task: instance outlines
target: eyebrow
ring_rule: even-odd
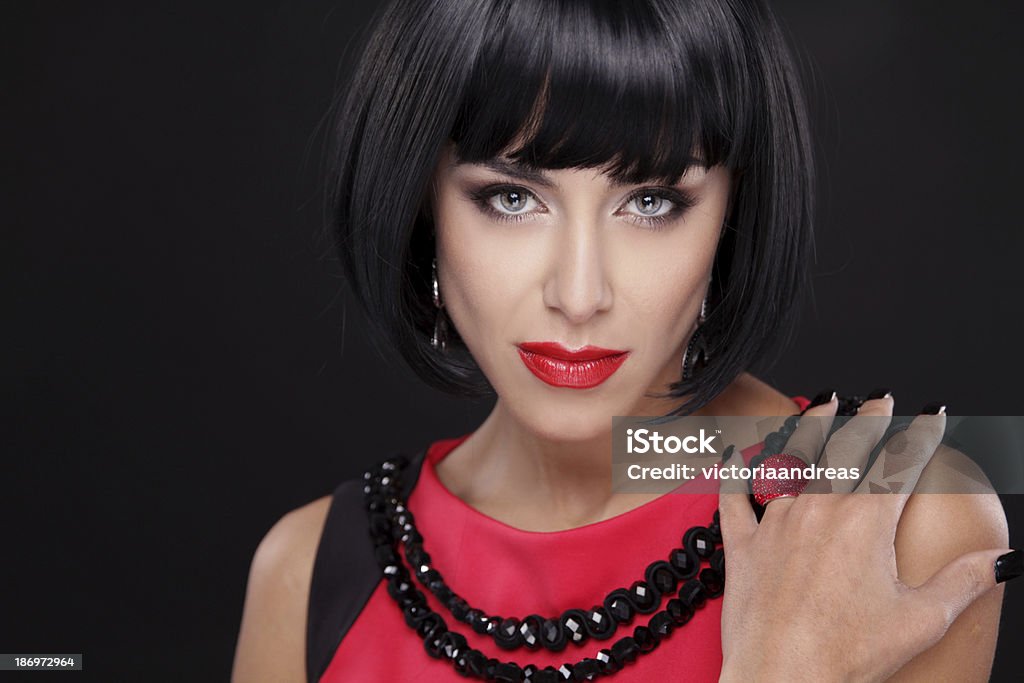
[[[523,164],[499,158],[495,158],[486,161],[482,165],[489,170],[521,180],[528,181],[547,188],[553,188],[556,184],[548,178],[543,172],[536,168]]]

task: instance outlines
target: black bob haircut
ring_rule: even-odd
[[[598,168],[629,182],[677,181],[691,165],[723,165],[733,173],[733,195],[713,269],[706,330],[711,347],[710,361],[693,379],[673,383],[663,397],[686,399],[673,414],[686,415],[705,405],[743,371],[759,371],[770,353],[791,340],[798,297],[807,283],[806,264],[812,252],[813,164],[805,106],[794,64],[775,18],[762,0],[395,0],[380,15],[337,112],[328,159],[326,224],[338,248],[344,275],[375,328],[429,385],[465,396],[482,396],[494,391],[454,331],[444,352],[430,346],[435,318],[430,281],[435,238],[426,202],[439,154],[450,141],[460,162],[479,162],[503,155],[539,169]]]

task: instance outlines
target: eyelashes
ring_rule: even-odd
[[[661,229],[679,218],[697,203],[697,199],[688,193],[669,187],[648,187],[638,189],[629,195],[615,213],[637,224],[652,230]],[[530,219],[538,213],[548,213],[535,193],[523,186],[505,183],[488,185],[468,191],[468,196],[484,214],[495,220],[512,223]],[[634,212],[627,210],[631,208],[638,209],[641,205],[649,210],[653,206],[656,210],[646,215],[642,211]],[[543,210],[527,210],[531,203]],[[511,208],[519,203],[524,206],[518,211]],[[506,212],[498,207],[506,207]]]

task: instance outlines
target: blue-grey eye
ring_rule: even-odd
[[[668,203],[662,197],[654,194],[643,194],[636,197],[633,201],[633,203],[639,213],[645,216],[654,216],[661,215],[663,206]]]
[[[507,188],[499,191],[492,195],[489,202],[495,211],[506,214],[519,214],[535,208],[536,202],[531,193],[523,189],[511,188]]]
[[[525,194],[517,190],[509,190],[500,193],[499,197],[503,208],[510,212],[519,212],[525,208],[527,198]]]

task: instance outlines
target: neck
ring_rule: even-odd
[[[554,531],[574,528],[613,517],[652,500],[662,494],[611,494],[611,434],[609,418],[608,430],[579,440],[567,440],[561,435],[542,434],[527,429],[514,415],[506,403],[499,399],[487,419],[462,443],[444,458],[436,469],[439,480],[455,495],[480,512],[511,526],[528,531]],[[789,398],[746,373],[695,415],[780,416],[767,423],[751,423],[750,434],[738,436],[740,448],[757,443],[764,432],[776,429],[784,417],[795,412],[796,407]],[[672,404],[646,398],[628,414],[639,415],[660,415],[669,412]]]
[[[514,527],[531,531],[553,531],[574,528],[615,516],[652,500],[661,494],[613,494],[611,490],[612,470],[610,418],[608,430],[582,439],[570,440],[529,430],[514,416],[506,403],[499,398],[486,420],[462,443],[442,460],[436,470],[439,479],[452,493],[480,512]],[[671,410],[668,403],[645,399],[645,404],[630,412],[637,415],[663,414]],[[727,399],[724,394],[695,414],[726,414]]]
[[[438,477],[454,494],[479,511],[514,527],[534,531],[551,531],[575,527],[610,516],[611,490],[611,431],[588,439],[575,441],[556,440],[525,430],[499,398],[487,419],[461,444],[443,459],[437,468]]]

